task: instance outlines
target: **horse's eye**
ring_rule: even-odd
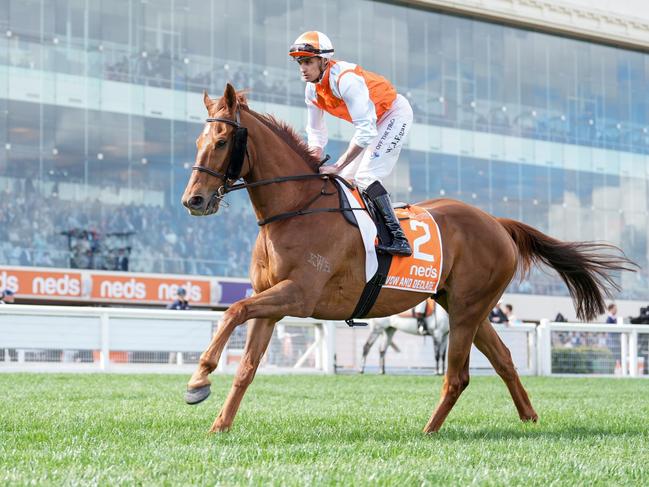
[[[227,142],[227,140],[220,140],[216,142],[216,148],[221,148],[225,146]]]

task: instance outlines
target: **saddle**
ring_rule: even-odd
[[[389,244],[391,240],[391,235],[385,223],[369,197],[363,191],[357,191],[353,193],[360,198],[359,202],[367,211],[377,229],[378,242]],[[348,223],[358,228],[358,222],[343,191],[339,191],[339,202],[341,209],[350,211],[341,211]],[[409,204],[401,202],[394,202],[392,206],[395,209],[408,208]],[[378,255],[386,255],[381,252],[377,251]]]

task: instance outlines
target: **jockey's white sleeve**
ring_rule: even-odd
[[[305,100],[307,107],[307,123],[306,125],[307,141],[309,147],[317,147],[322,149],[326,146],[328,139],[328,134],[326,124],[324,120],[324,111],[316,106],[306,97]]]
[[[354,126],[356,130],[352,139],[353,143],[361,147],[367,147],[378,134],[377,127],[377,120],[375,107],[369,96],[369,91],[363,78],[355,73],[351,72],[347,72],[338,78],[338,84],[339,92],[346,105]]]

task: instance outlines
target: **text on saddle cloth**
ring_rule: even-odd
[[[415,206],[395,210],[404,231],[413,251],[412,256],[395,256],[392,261],[384,287],[419,292],[436,293],[441,276],[443,260],[441,237],[439,231],[438,225],[428,211],[423,208]]]
[[[442,243],[438,225],[428,211],[423,208],[415,206],[409,206],[405,208],[397,208],[395,212],[414,253],[410,256],[393,256],[384,287],[419,292],[435,293],[439,285],[443,262]],[[372,221],[373,232],[364,232],[361,227],[361,233],[366,249],[373,248],[377,238],[375,225]],[[345,187],[348,198],[353,197],[355,201],[349,201],[355,207],[366,207],[357,189],[350,191]],[[376,259],[376,254],[372,252],[366,252],[366,259]],[[377,267],[366,265],[366,271]],[[358,218],[360,212],[354,212]],[[366,213],[361,212],[369,219]]]

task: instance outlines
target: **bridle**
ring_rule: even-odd
[[[322,196],[328,196],[336,194],[336,192],[326,192],[327,181],[337,180],[352,190],[352,185],[341,176],[315,173],[286,176],[262,180],[249,183],[245,182],[235,183],[239,180],[245,157],[250,159],[247,147],[247,139],[248,135],[246,127],[241,126],[239,109],[237,109],[234,120],[220,117],[206,118],[206,122],[220,122],[225,123],[235,128],[232,147],[225,173],[221,173],[200,165],[193,165],[191,170],[202,172],[223,180],[223,184],[213,197],[221,201],[227,193],[238,190],[278,183],[312,179],[321,179],[323,183],[320,192],[301,209],[272,216],[258,221],[258,225],[262,226],[275,221],[313,213],[330,212],[340,212],[360,210],[368,211],[364,208],[308,208]],[[329,159],[328,155],[319,165],[323,164]],[[335,189],[339,191],[338,187],[334,185]],[[208,206],[212,205],[210,200]],[[229,183],[234,180],[234,184]]]
[[[248,138],[247,128],[240,125],[240,113],[238,108],[235,115],[236,120],[218,117],[212,118],[207,118],[205,122],[221,122],[233,126],[235,129],[233,140],[233,145],[230,154],[230,158],[225,173],[221,173],[200,165],[196,165],[192,166],[192,170],[203,172],[215,177],[222,179],[224,183],[218,190],[219,198],[222,199],[225,194],[236,189],[237,184],[229,185],[229,181],[235,181],[239,179],[245,156],[250,162],[247,146],[247,136]]]

